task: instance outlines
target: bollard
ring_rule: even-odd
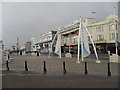
[[[85,73],[83,74],[88,74],[87,67],[87,62],[85,62]]]
[[[39,52],[37,52],[37,56],[39,56]]]
[[[106,75],[111,76],[110,67],[110,63],[106,63],[108,64],[108,74]]]
[[[44,72],[45,74],[47,70],[46,69],[46,61],[44,61]]]
[[[10,58],[9,53],[8,55],[8,61]]]
[[[65,62],[63,62],[63,72],[66,74]]]
[[[6,64],[7,69],[9,72],[10,69],[9,68],[8,61],[7,59]]]
[[[28,71],[27,62],[26,60],[25,63],[25,71]]]
[[[20,55],[22,55],[22,52],[20,52]]]

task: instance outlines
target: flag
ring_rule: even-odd
[[[61,59],[61,35],[59,34],[58,33],[57,40],[55,48],[55,53],[60,56]]]
[[[81,34],[82,32],[81,36],[82,34],[82,43],[80,43],[84,46],[82,46],[83,52],[83,57],[86,57],[90,55],[89,43],[88,42],[88,35],[86,30],[85,29],[84,27],[82,30],[81,28]]]

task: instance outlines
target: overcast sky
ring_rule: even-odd
[[[80,2],[74,2],[76,3],[70,2],[65,3],[65,2],[44,2],[46,3],[38,2],[15,2],[6,2],[2,3],[2,38],[4,42],[5,46],[5,47],[10,48],[11,46],[16,44],[16,37],[18,36],[20,40],[20,45],[24,45],[25,42],[28,41],[33,37],[38,36],[43,33],[49,32],[52,29],[57,29],[57,28],[70,23],[74,21],[74,20],[78,20],[81,15],[84,18],[89,18],[93,17],[97,18],[98,21],[102,21],[108,16],[114,13],[114,11],[113,7],[116,7],[115,12],[117,15],[117,3],[113,2],[91,2],[84,2],[86,3]],[[94,11],[97,13],[93,15],[91,12],[92,12]]]

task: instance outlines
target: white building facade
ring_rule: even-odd
[[[50,31],[50,32],[42,34],[39,36],[32,38],[31,39],[31,48],[33,52],[40,51],[42,53],[49,53],[50,49],[51,46],[50,46],[53,39],[57,31]]]

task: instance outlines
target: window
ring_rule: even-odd
[[[118,38],[118,34],[117,33],[115,37],[115,33],[111,33],[113,34],[110,34],[110,39],[112,40],[116,40],[114,39]]]
[[[105,30],[104,29],[103,25],[102,27],[101,25],[101,31]]]
[[[115,24],[112,24],[111,27],[113,29],[115,29],[116,25],[115,27]]]
[[[112,38],[110,39],[115,39],[115,33],[112,33]]]
[[[109,32],[110,30],[110,24],[109,26]]]
[[[118,40],[118,34],[117,32],[116,37]]]
[[[99,32],[103,31],[104,27],[103,29],[103,26],[97,26],[96,29],[97,32]]]
[[[99,41],[104,40],[104,35],[97,35],[97,41]]]
[[[116,25],[116,31],[117,29],[117,23]]]
[[[110,26],[110,30],[117,30],[117,25],[115,24],[111,24]]]

